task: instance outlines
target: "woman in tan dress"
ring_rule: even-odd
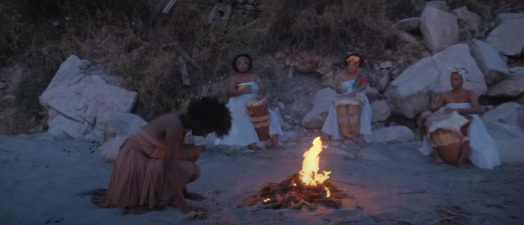
[[[218,99],[205,97],[200,100],[195,100],[191,102],[186,113],[179,116],[172,114],[165,114],[153,120],[134,135],[128,138],[125,143],[121,146],[119,154],[115,162],[108,189],[95,191],[91,201],[99,207],[110,208],[119,208],[122,212],[132,214],[141,214],[152,211],[162,209],[174,202],[183,214],[192,211],[206,211],[200,207],[187,207],[185,199],[200,200],[206,199],[202,195],[188,192],[186,188],[187,184],[196,180],[200,175],[200,169],[195,163],[198,159],[200,152],[199,147],[182,144],[185,136],[191,131],[193,135],[202,136],[215,132],[218,138],[228,134],[231,127],[231,113],[224,103],[219,103]]]

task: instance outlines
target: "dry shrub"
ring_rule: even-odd
[[[10,59],[22,58],[30,63],[32,71],[46,71],[27,74],[27,82],[35,82],[35,85],[25,85],[20,92],[20,106],[36,119],[39,104],[38,97],[45,88],[61,63],[70,55],[74,54],[104,68],[110,73],[124,78],[126,88],[138,92],[138,103],[133,111],[147,120],[166,112],[179,110],[185,106],[189,98],[202,94],[202,85],[215,85],[210,92],[224,99],[224,88],[215,86],[224,83],[231,71],[230,62],[234,55],[247,52],[255,58],[255,71],[263,78],[270,93],[277,96],[285,83],[276,62],[268,57],[271,53],[287,50],[294,52],[308,51],[323,55],[335,55],[356,51],[376,60],[384,58],[384,49],[396,50],[398,43],[394,24],[398,19],[420,15],[414,3],[422,0],[401,0],[397,1],[377,0],[328,0],[324,1],[306,0],[272,1],[264,7],[262,13],[256,14],[236,9],[227,22],[217,17],[213,23],[207,25],[204,21],[215,3],[207,0],[178,1],[167,15],[160,13],[161,7],[151,6],[162,1],[138,0],[57,0],[53,1],[31,0],[6,0],[0,4],[0,65],[8,63]],[[452,7],[468,4],[471,10],[480,14],[485,18],[492,18],[496,13],[522,6],[520,0],[450,0]],[[191,86],[187,87],[182,86],[182,79],[179,71],[178,58],[185,55],[190,56],[198,65],[187,64]]]
[[[415,12],[410,0],[392,1],[380,0],[374,1],[362,0],[348,1],[338,0],[324,1],[302,0],[300,1],[281,1],[274,12],[271,29],[274,39],[283,40],[282,45],[291,47],[298,50],[313,50],[319,53],[345,53],[349,51],[356,52],[361,52],[369,56],[380,57],[384,49],[394,47],[397,41],[395,25],[392,19],[396,19],[400,15],[411,15]]]

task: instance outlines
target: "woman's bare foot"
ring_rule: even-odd
[[[253,150],[258,150],[259,149],[257,145],[255,144],[257,143],[253,143],[248,146],[248,147]]]

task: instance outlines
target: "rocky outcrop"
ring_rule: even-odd
[[[466,6],[465,6],[452,10],[452,13],[456,15],[459,19],[463,20],[469,27],[469,29],[476,33],[478,32],[482,23],[482,20],[480,16],[474,13],[469,11]]]
[[[492,84],[501,81],[509,76],[509,70],[506,65],[504,61],[494,48],[486,42],[477,40],[472,44],[471,49],[471,54],[484,74],[485,78],[487,84]]]
[[[414,138],[414,133],[408,128],[404,126],[393,126],[389,127],[383,128],[373,131],[373,142],[377,143],[388,144],[407,142],[412,141]]]
[[[316,93],[311,103],[313,106],[311,110],[305,115],[301,123],[301,126],[307,128],[311,129],[316,128],[321,128],[323,125],[328,115],[329,108],[332,104],[332,101],[337,95],[334,89],[330,88],[325,88]]]
[[[469,46],[465,44],[459,44],[449,47],[434,55],[424,58],[415,64],[409,67],[396,79],[392,81],[384,94],[392,112],[399,113],[408,118],[414,118],[419,113],[428,110],[430,106],[430,96],[436,94],[451,90],[450,81],[450,66],[457,65],[463,66],[468,72],[466,80],[464,83],[464,88],[474,91],[479,96],[486,92],[487,88],[483,74],[470,54]]]
[[[391,112],[386,102],[386,101],[381,100],[383,101],[376,101],[370,104],[370,106],[372,110],[372,123],[386,121],[389,117],[391,113]]]
[[[437,52],[447,47],[455,44],[459,42],[459,27],[457,21],[457,17],[452,14],[436,8],[435,7],[427,6],[424,10],[421,17],[421,31],[423,35],[426,46],[433,52]]]
[[[519,18],[510,18],[500,19],[501,24],[491,31],[489,35],[486,40],[497,50],[508,56],[521,56],[524,46],[524,16]]]
[[[516,97],[524,92],[524,70],[512,70],[516,73],[510,73],[509,77],[493,85],[489,86],[488,90],[485,95],[492,96]]]
[[[40,97],[40,103],[48,110],[48,119],[47,123],[49,127],[48,132],[56,137],[66,137],[82,139],[89,135],[94,129],[98,115],[104,112],[127,113],[131,111],[136,99],[137,93],[119,87],[117,78],[106,75],[101,71],[90,65],[88,61],[79,59],[78,57],[73,55],[68,58],[60,67],[58,71],[47,88]]]
[[[524,127],[521,123],[522,117],[524,117],[524,106],[514,102],[509,102],[500,105],[493,109],[487,112],[482,115],[482,120],[486,122],[497,122],[519,126]]]

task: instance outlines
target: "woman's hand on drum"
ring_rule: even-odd
[[[253,92],[251,86],[249,86],[241,91],[243,92],[241,93],[246,94],[251,94]]]

